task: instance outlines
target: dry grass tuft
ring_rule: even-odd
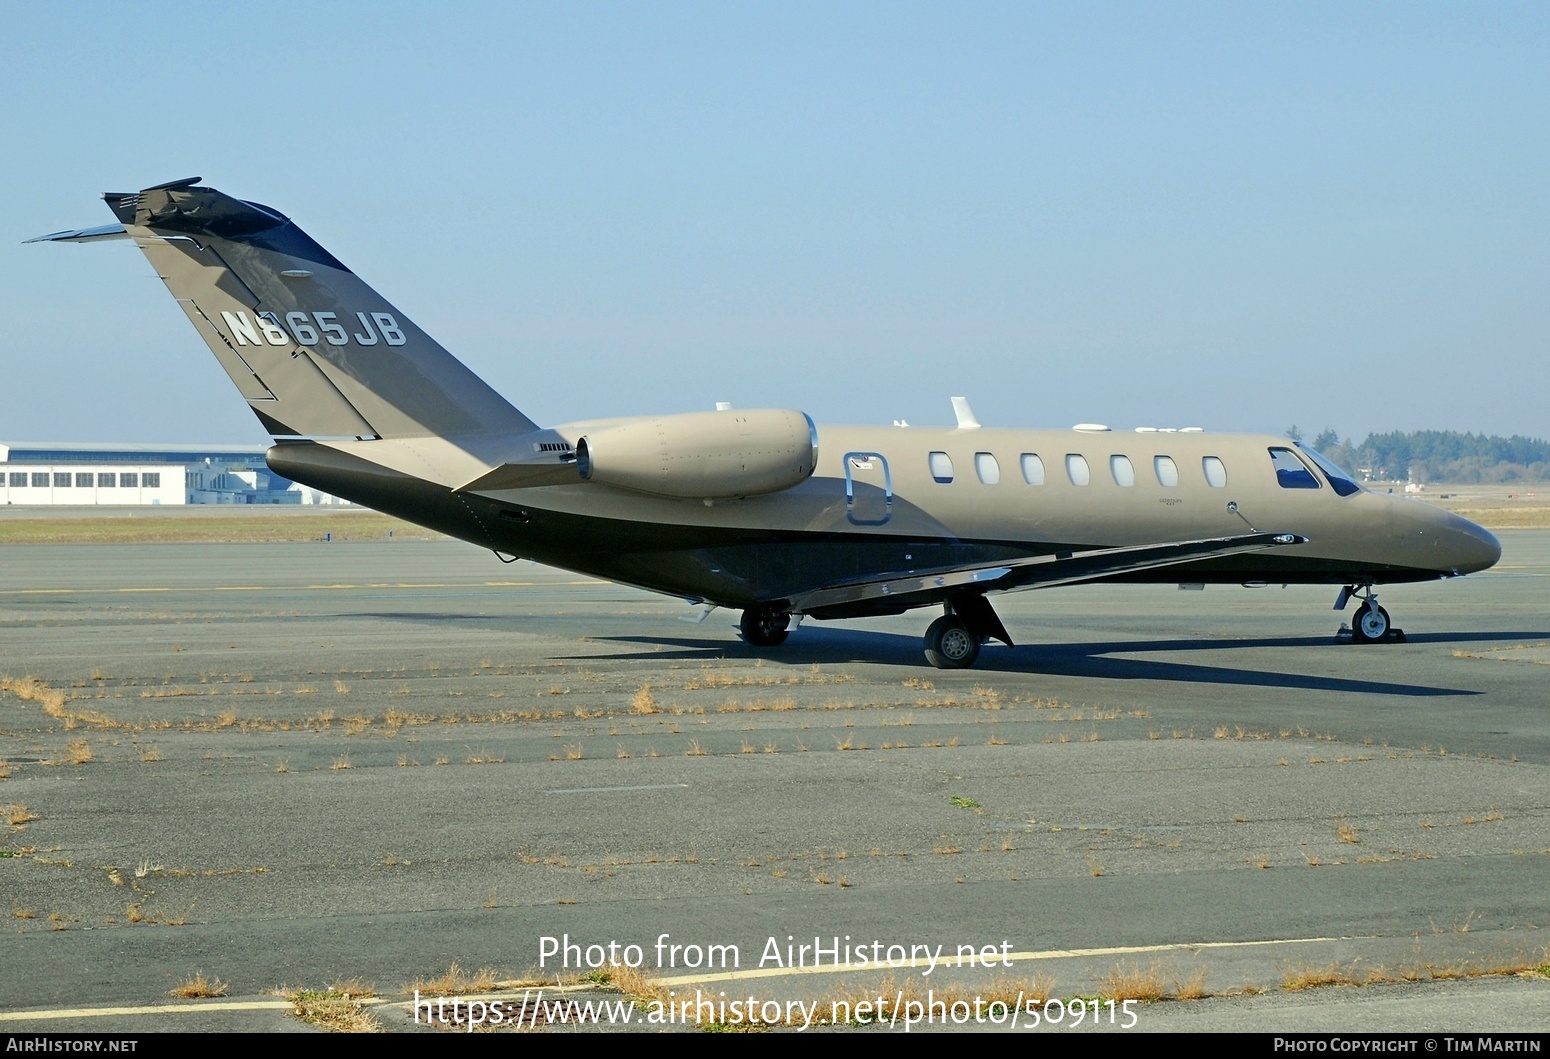
[[[1360,984],[1361,980],[1354,975],[1353,970],[1342,969],[1337,962],[1323,967],[1300,966],[1289,970],[1283,978],[1282,985],[1283,989],[1294,992],[1336,985],[1347,985]]]
[[[373,992],[354,994],[347,987],[359,984],[352,982],[326,990],[293,990],[283,993],[293,1005],[293,1016],[304,1022],[329,1031],[351,1033],[380,1032],[381,1028],[376,1018],[368,1012],[360,1002],[362,998],[372,996]]]
[[[650,684],[646,683],[641,686],[633,696],[629,708],[629,712],[634,715],[647,715],[656,714],[660,712],[653,695]]]
[[[1139,965],[1117,966],[1099,980],[1099,994],[1108,1000],[1133,1000],[1149,1003],[1165,999],[1194,1000],[1205,996],[1206,970],[1201,966],[1182,978],[1178,977],[1171,969],[1160,963],[1154,963],[1143,969]]]
[[[607,981],[615,988],[627,995],[642,1001],[665,1000],[668,996],[668,990],[649,974],[640,969],[626,966],[611,967],[607,972]]]
[[[13,827],[20,827],[29,822],[39,819],[38,815],[33,813],[21,804],[11,803],[0,807],[0,817],[9,825]]]
[[[63,759],[67,763],[74,765],[84,764],[94,759],[95,755],[85,738],[67,743]]]
[[[1359,837],[1355,829],[1347,821],[1340,821],[1337,825],[1337,831],[1340,841],[1354,844],[1359,842]]]
[[[438,977],[429,979],[417,979],[403,991],[448,995],[471,992],[484,992],[494,988],[498,979],[497,972],[491,968],[484,968],[471,972],[464,971],[454,960],[445,973]]]
[[[1169,995],[1168,976],[1160,964],[1155,963],[1144,969],[1134,964],[1127,966],[1118,966],[1098,980],[1099,994],[1107,999],[1152,1002],[1160,1000]]]
[[[227,984],[213,976],[207,976],[204,972],[200,971],[177,986],[169,992],[170,996],[187,999],[220,997],[226,995]]]
[[[1205,987],[1207,975],[1205,967],[1200,967],[1183,979],[1176,979],[1174,983],[1174,995],[1177,1000],[1194,1000],[1199,999],[1206,995]]]
[[[330,991],[356,999],[372,998],[378,995],[373,984],[363,982],[358,979],[349,979],[335,982],[330,987]]]

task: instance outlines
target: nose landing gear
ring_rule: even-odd
[[[1393,627],[1388,613],[1379,603],[1370,583],[1357,586],[1344,586],[1333,609],[1342,610],[1354,595],[1362,600],[1351,621],[1350,631],[1352,643],[1406,642],[1404,631]]]

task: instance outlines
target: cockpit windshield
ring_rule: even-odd
[[[1296,446],[1311,459],[1312,459],[1323,473],[1336,493],[1341,496],[1348,496],[1358,491],[1362,488],[1347,474],[1331,461],[1309,446],[1297,441]]]

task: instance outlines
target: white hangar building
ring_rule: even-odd
[[[128,445],[80,443],[0,443],[0,505],[59,506],[153,506],[199,504],[238,505],[285,505],[341,503],[334,498],[274,474],[263,461],[267,446]]]

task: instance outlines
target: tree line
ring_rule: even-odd
[[[1313,448],[1359,477],[1381,480],[1414,480],[1418,482],[1495,483],[1521,481],[1550,481],[1550,441],[1516,435],[1509,437],[1447,431],[1389,432],[1369,435],[1359,443],[1341,439],[1333,429],[1326,427],[1310,442]],[[1294,440],[1304,440],[1295,424],[1284,433]]]

